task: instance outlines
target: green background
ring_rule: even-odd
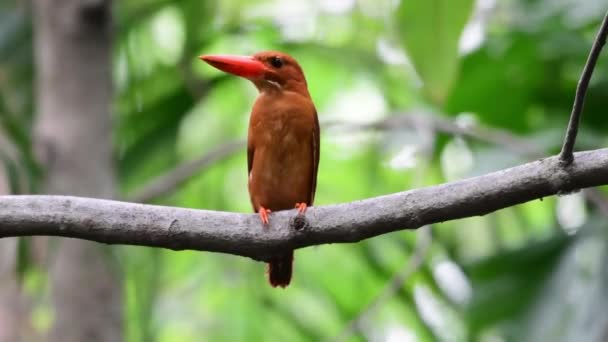
[[[549,156],[559,151],[572,103],[575,87],[606,6],[602,1],[544,0],[473,1],[469,0],[395,1],[389,0],[293,1],[127,0],[114,2],[115,36],[113,51],[115,149],[122,196],[126,199],[177,165],[246,136],[249,111],[257,92],[247,81],[221,73],[196,59],[199,54],[249,54],[273,48],[296,56],[305,71],[323,129],[316,206],[344,202],[470,177],[533,160],[537,150]],[[547,198],[486,215],[438,224],[421,230],[392,233],[355,244],[335,244],[297,250],[293,283],[285,290],[272,289],[266,282],[263,264],[228,255],[136,247],[114,247],[111,252],[124,276],[126,341],[316,341],[344,334],[345,327],[358,316],[362,319],[347,340],[398,341],[584,341],[600,336],[608,315],[607,224],[598,209],[580,192],[571,195]],[[21,1],[11,0],[0,3],[0,126],[19,152],[13,157],[1,156],[15,194],[35,191],[41,171],[32,157],[32,124],[35,114],[31,14]],[[152,201],[158,204],[239,212],[250,212],[244,148],[196,173],[177,189]],[[591,83],[577,146],[579,150],[607,146],[608,59],[602,56]],[[24,288],[33,300],[32,324],[40,333],[49,329],[53,320],[45,271],[19,259]],[[371,129],[366,124],[397,116],[448,120],[464,130],[486,132],[490,139],[478,139],[420,123]],[[421,262],[402,285],[366,312],[392,278],[419,258]]]

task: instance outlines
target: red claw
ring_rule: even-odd
[[[271,212],[271,210],[267,209],[263,208],[265,207],[260,207],[258,211],[258,213],[262,222],[264,225],[268,225],[269,223],[269,215]]]
[[[295,207],[300,215],[304,215],[306,211],[307,207],[307,204],[304,202],[300,203],[296,203]]]

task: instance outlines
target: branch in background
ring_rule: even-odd
[[[221,145],[212,150],[200,158],[190,161],[185,162],[179,165],[167,173],[153,180],[141,190],[137,192],[133,195],[128,197],[128,201],[143,203],[150,202],[177,189],[181,185],[186,182],[195,175],[216,162],[229,157],[238,151],[244,145],[244,141],[235,141]]]
[[[340,334],[331,340],[333,341],[346,341],[352,334],[361,329],[361,324],[371,315],[376,311],[397,293],[401,290],[406,281],[417,271],[424,261],[427,252],[431,244],[431,234],[430,227],[426,230],[422,230],[417,242],[413,255],[411,256],[403,269],[395,273],[388,283],[386,284],[384,288],[366,307],[361,310],[355,318],[348,322]]]
[[[468,126],[460,125],[450,119],[442,117],[438,115],[430,114],[420,115],[422,114],[401,113],[376,122],[359,124],[353,123],[345,123],[333,122],[328,125],[350,129],[372,129],[385,131],[404,128],[421,129],[425,129],[436,132],[465,136],[485,142],[497,145],[502,146],[515,153],[525,155],[534,158],[539,158],[545,155],[543,151],[534,144],[521,137],[506,131],[476,124]]]
[[[577,162],[563,169],[557,156],[544,159],[469,179],[342,204],[309,208],[305,220],[294,219],[295,210],[272,213],[269,227],[262,227],[256,215],[147,205],[87,198],[56,196],[0,196],[0,237],[46,235],[77,238],[112,244],[142,245],[180,250],[187,249],[227,253],[263,260],[285,249],[294,249],[321,244],[354,242],[403,229],[415,229],[425,225],[461,218],[487,214],[503,208],[557,194],[570,192],[583,188],[608,184],[608,148],[576,153]]]
[[[595,39],[580,79],[577,86],[573,107],[562,149],[559,156],[561,162],[565,165],[570,165],[573,160],[573,152],[579,124],[584,105],[585,96],[598,58],[603,47],[605,45],[608,34],[608,11],[603,20],[599,31]]]

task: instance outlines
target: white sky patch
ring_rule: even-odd
[[[411,65],[410,61],[404,51],[397,46],[391,43],[388,39],[384,38],[379,38],[376,45],[376,51],[381,60],[388,64],[399,65]]]
[[[383,96],[379,88],[372,82],[364,78],[359,78],[352,87],[337,93],[332,100],[323,111],[325,120],[331,121],[333,120],[344,121],[354,123],[364,123],[376,121],[384,117],[387,111],[387,105]]]
[[[459,51],[461,55],[465,55],[469,53],[474,51],[480,47],[484,40],[485,36],[484,28],[482,22],[474,19],[466,25],[462,34],[459,41]]]
[[[387,18],[393,14],[392,11],[396,9],[400,2],[399,0],[358,0],[357,3],[361,14],[367,17],[374,18]]]
[[[358,132],[354,132],[335,134],[326,134],[324,140],[329,144],[334,145],[334,150],[332,152],[335,159],[339,159],[346,160],[351,158],[364,150],[363,146],[369,144],[377,139],[377,132],[356,131]]]
[[[317,0],[317,4],[322,11],[333,14],[343,14],[352,10],[355,4],[355,0]]]
[[[473,129],[478,123],[478,119],[476,115],[472,113],[461,113],[456,116],[455,120],[455,124],[459,126],[461,128],[467,130]]]
[[[459,51],[461,55],[465,55],[478,49],[483,43],[485,41],[487,24],[490,15],[496,4],[496,0],[477,0],[475,3],[475,7],[469,21],[462,32],[459,42]]]
[[[556,211],[557,219],[560,225],[565,232],[570,235],[576,233],[581,226],[586,222],[588,216],[584,196],[581,190],[576,193],[558,197],[557,202]]]
[[[459,314],[449,308],[450,307],[435,295],[427,286],[421,285],[416,285],[414,289],[414,301],[418,312],[420,316],[433,331],[438,336],[438,340],[443,341],[465,341],[465,327]]]
[[[303,41],[311,39],[314,35],[316,31],[317,19],[319,12],[319,8],[314,2],[306,1],[284,1],[277,0],[268,2],[252,7],[245,15],[246,19],[262,17],[271,18],[279,25],[282,34],[285,39],[289,41]]]
[[[155,16],[151,24],[151,29],[154,41],[160,48],[160,52],[158,56],[161,62],[168,65],[174,65],[182,55],[185,36],[185,30],[182,24],[183,22],[177,9],[173,7],[169,7],[163,10]]]
[[[400,46],[391,40],[381,36],[376,43],[376,53],[383,62],[390,65],[403,65],[410,76],[412,82],[415,87],[422,87],[423,83],[422,80],[416,71],[408,56]]]
[[[460,179],[466,176],[472,169],[474,165],[474,157],[472,152],[465,141],[465,140],[460,137],[456,137],[446,144],[446,145],[441,153],[440,160],[441,167],[443,174],[447,181],[452,181]]]
[[[392,168],[398,170],[404,170],[414,168],[417,164],[417,156],[419,151],[419,147],[417,145],[410,144],[406,145],[390,160],[389,165]]]
[[[376,121],[384,117],[387,111],[387,106],[384,97],[377,86],[371,81],[363,77],[358,77],[352,86],[336,93],[332,99],[324,108],[321,115],[324,121],[335,121],[358,124],[362,124]],[[346,159],[362,151],[362,146],[370,143],[376,139],[378,135],[376,132],[364,131],[353,131],[353,132],[334,134],[326,134],[325,141],[336,146],[337,156]]]
[[[414,342],[418,341],[416,335],[410,330],[400,325],[392,325],[387,328],[384,340],[386,342]]]
[[[414,290],[414,299],[417,309],[424,321],[435,329],[439,329],[444,328],[446,324],[441,308],[440,304],[427,287],[423,286],[417,285]]]
[[[442,291],[453,301],[462,305],[467,304],[472,296],[472,288],[470,283],[463,271],[457,264],[449,260],[445,260],[436,264],[433,268],[433,275]]]
[[[281,32],[284,38],[289,41],[304,41],[312,39],[316,31],[316,17],[312,17],[308,18],[299,18],[294,21],[280,22]]]

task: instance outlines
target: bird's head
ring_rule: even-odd
[[[251,56],[223,55],[205,55],[198,57],[218,69],[222,71],[246,78],[252,81],[261,92],[287,89],[292,90],[300,88],[306,89],[306,81],[302,70],[297,61],[292,57],[284,53],[275,51],[264,51]]]

